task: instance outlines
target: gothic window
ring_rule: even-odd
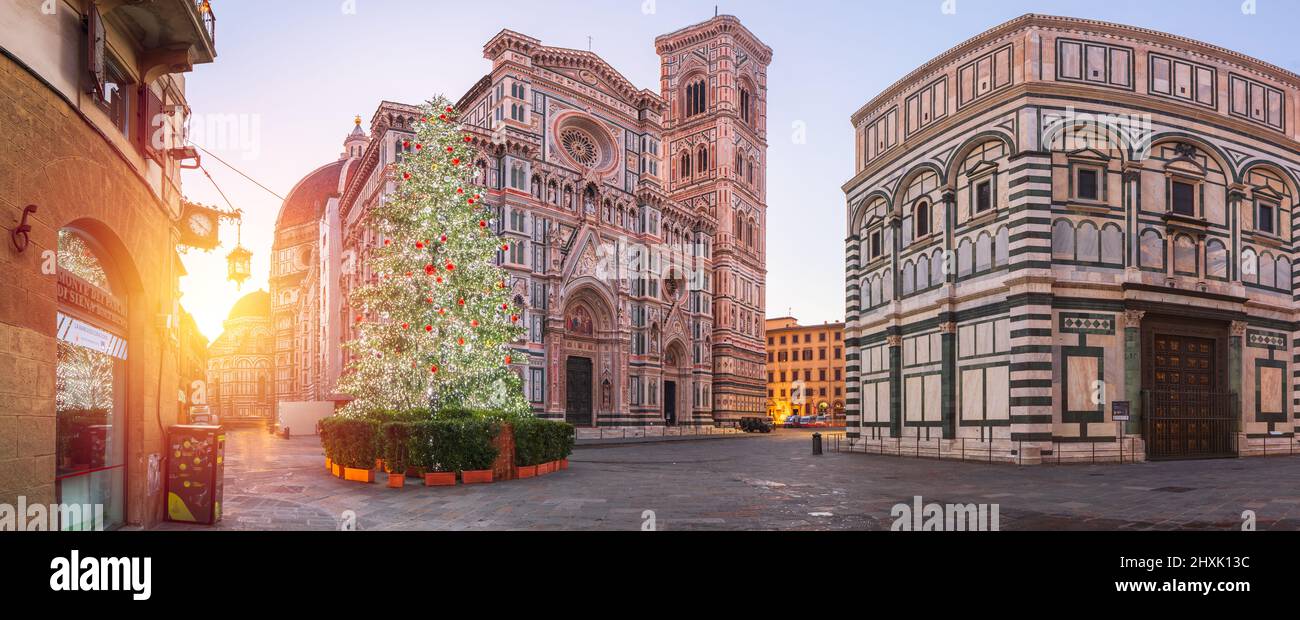
[[[690,177],[692,173],[691,156],[688,152],[681,155],[681,165],[680,167],[681,171],[680,176],[684,179]]]
[[[701,146],[698,151],[698,171],[702,174],[706,173],[708,169],[708,153],[706,147]]]
[[[735,160],[735,174],[738,179],[743,177],[744,167],[744,161],[742,153],[737,152]]]
[[[688,85],[686,91],[686,117],[690,117],[704,113],[707,107],[707,94],[705,81],[702,79]]]
[[[747,124],[751,122],[750,99],[750,94],[748,90],[742,88],[740,92],[740,113],[742,121]]]

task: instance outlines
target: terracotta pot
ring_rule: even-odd
[[[493,470],[480,470],[478,471],[463,471],[461,475],[462,481],[466,484],[470,484],[493,483]]]
[[[403,488],[405,483],[406,478],[405,474],[401,474],[389,473],[387,479],[387,488]]]
[[[425,487],[444,486],[456,486],[456,474],[453,472],[434,472],[424,474]]]
[[[569,470],[569,462],[567,457],[559,461],[561,470]]]
[[[344,468],[344,480],[366,483],[373,483],[375,479],[375,474],[374,470],[361,469]]]
[[[537,470],[537,465],[531,466],[521,466],[517,468],[518,478],[523,479],[536,477],[538,475]]]

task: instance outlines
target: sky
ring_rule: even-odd
[[[217,186],[244,215],[241,243],[253,252],[253,278],[239,290],[227,280],[225,256],[234,245],[235,225],[223,228],[223,246],[212,252],[191,251],[183,257],[189,275],[182,280],[183,303],[209,338],[216,338],[230,309],[241,295],[267,286],[273,228],[282,200],[240,175],[240,171],[283,197],[310,171],[337,159],[356,114],[367,123],[381,100],[417,103],[441,93],[455,100],[491,69],[481,46],[502,29],[516,30],[554,46],[594,50],[638,87],[659,91],[659,63],[653,38],[713,17],[714,11],[735,15],[775,52],[768,76],[768,107],[767,316],[794,316],[807,325],[844,319],[845,202],[841,187],[853,174],[852,113],[904,75],[961,42],[1025,12],[1105,20],[1173,33],[1225,47],[1300,73],[1300,48],[1293,29],[1300,20],[1300,3],[1293,0],[890,0],[579,0],[450,2],[437,0],[211,0],[216,18],[217,62],[197,67],[188,77],[187,96],[192,109],[192,140],[213,154],[202,159],[215,184],[198,171],[184,173],[184,191],[192,201],[228,207]],[[213,132],[207,126],[238,127],[237,131]]]

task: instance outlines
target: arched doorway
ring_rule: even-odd
[[[687,363],[687,350],[680,340],[673,340],[665,347],[662,359],[663,377],[663,405],[664,423],[669,426],[691,423],[692,411],[690,397],[693,393]]]
[[[547,335],[548,345],[557,355],[556,372],[564,373],[558,384],[563,387],[563,395],[556,400],[556,405],[563,408],[564,420],[578,427],[595,427],[618,410],[620,378],[616,370],[617,337],[612,310],[601,291],[591,284],[584,284],[571,291],[565,298],[562,329]]]
[[[126,288],[103,246],[91,235],[73,227],[59,230],[56,262],[58,283],[56,383],[55,387],[56,441],[55,495],[57,504],[81,508],[63,512],[59,526],[66,531],[114,527],[122,523],[125,492],[128,333]]]

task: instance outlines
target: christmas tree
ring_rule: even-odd
[[[339,389],[355,398],[342,412],[347,416],[363,416],[382,411],[438,410],[453,407],[517,414],[528,412],[520,378],[510,368],[509,345],[525,333],[509,297],[506,272],[493,262],[498,251],[508,251],[509,245],[493,232],[494,214],[482,201],[484,189],[474,185],[472,138],[462,131],[453,107],[441,96],[426,104],[414,138],[402,146],[409,152],[391,168],[397,189],[369,214],[367,224],[380,239],[367,258],[375,279],[355,292],[349,301],[356,315],[358,337],[345,345],[353,356]]]

